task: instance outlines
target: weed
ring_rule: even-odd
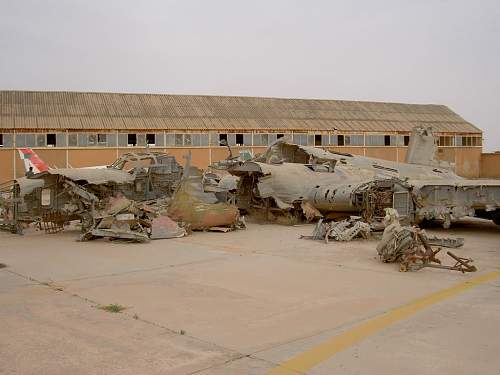
[[[99,309],[112,313],[119,313],[127,308],[123,306],[118,304],[109,304],[107,305],[102,305],[98,307]]]

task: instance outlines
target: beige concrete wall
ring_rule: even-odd
[[[440,160],[446,161],[451,163],[455,163],[456,152],[456,148],[452,147],[442,147],[438,148],[437,158]]]
[[[383,159],[393,161],[397,163],[398,159],[397,147],[367,147],[366,149],[365,156],[370,157]]]
[[[85,148],[87,149],[68,149],[68,165],[74,168],[92,166],[110,165],[117,157],[117,153],[115,149],[101,149],[97,148],[93,149]]]
[[[500,152],[495,153],[485,153],[481,154],[480,171],[480,178],[500,178]]]
[[[458,175],[469,178],[480,178],[480,171],[481,149],[480,147],[463,147],[461,148],[455,148],[455,171]]]
[[[12,149],[0,149],[0,183],[8,181],[13,179],[14,175],[14,157],[18,157],[16,151]],[[19,158],[17,161],[21,162]]]

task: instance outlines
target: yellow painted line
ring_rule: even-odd
[[[397,322],[407,318],[428,307],[481,284],[488,282],[500,277],[500,269],[489,273],[469,280],[452,287],[442,290],[389,311],[379,316],[357,326],[314,347],[284,362],[277,367],[269,371],[266,375],[294,375],[301,374],[333,356],[337,353],[384,329]]]

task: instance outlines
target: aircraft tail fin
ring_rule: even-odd
[[[18,151],[20,157],[24,164],[25,170],[26,172],[30,171],[30,166],[33,173],[38,173],[46,171],[50,168],[31,148],[19,148]]]
[[[437,156],[438,150],[437,140],[432,133],[432,127],[414,127],[411,134],[407,152],[406,155],[405,162],[411,164],[416,164],[446,168],[452,168],[451,164],[442,160],[438,160]]]

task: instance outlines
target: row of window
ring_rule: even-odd
[[[155,146],[159,147],[172,146],[176,147],[209,146],[222,146],[228,144],[232,146],[268,146],[281,137],[291,138],[293,142],[301,145],[318,146],[408,146],[410,137],[406,135],[365,135],[361,134],[347,135],[310,134],[304,133],[285,134],[275,133],[268,134],[262,133],[191,133],[187,134],[175,133],[91,133],[16,133],[15,138],[15,147],[90,147],[94,146],[111,147]],[[477,136],[439,136],[438,141],[438,146],[482,146],[482,138]],[[0,147],[14,147],[14,135],[9,133],[0,134]]]

